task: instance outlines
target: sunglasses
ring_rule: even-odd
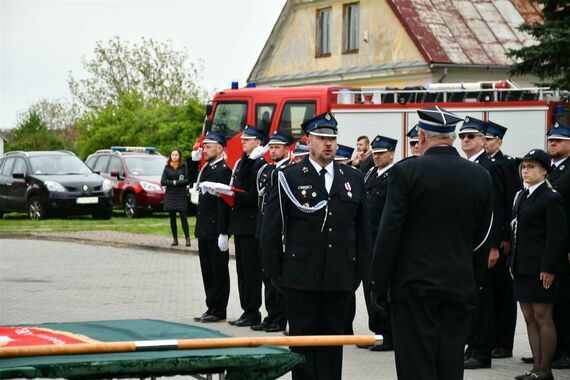
[[[463,134],[459,135],[459,139],[462,140],[466,139],[470,140],[476,138],[476,137],[480,137],[483,135],[478,134],[471,133],[467,134]]]
[[[409,143],[411,147],[416,147],[414,146],[418,145],[418,142],[417,141],[413,141]]]

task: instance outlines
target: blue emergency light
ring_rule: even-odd
[[[256,83],[254,82],[248,82],[246,86],[248,88],[254,88],[256,87]]]
[[[112,145],[111,150],[117,152],[131,152],[156,153],[157,149],[154,147],[142,147],[122,146],[113,146]]]
[[[236,81],[232,81],[231,84],[231,89],[234,90],[239,88],[239,82]]]

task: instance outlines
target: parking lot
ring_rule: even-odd
[[[80,234],[75,243],[29,239],[0,239],[0,325],[10,324],[151,318],[193,324],[192,318],[204,311],[203,291],[198,258],[191,250],[178,250],[118,248],[111,245],[96,245],[90,242],[86,233],[82,239]],[[349,346],[344,350],[344,379],[395,379],[393,352],[370,352]],[[515,346],[514,358],[494,361],[492,369],[465,371],[465,379],[510,379],[530,368],[520,362],[520,356],[530,354],[523,322],[519,314]],[[368,334],[362,289],[358,289],[357,312],[354,326],[356,334]],[[232,287],[228,312],[228,318],[240,316],[240,309],[236,290],[235,262],[230,259]],[[224,322],[206,326],[234,336],[252,336],[257,334],[247,328],[236,328]],[[559,379],[570,378],[570,371],[555,371],[555,377]],[[123,246],[127,245],[130,234],[122,236]],[[168,238],[161,236],[156,241],[168,243]],[[110,234],[114,239],[120,238],[118,234]]]

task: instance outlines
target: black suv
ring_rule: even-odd
[[[112,217],[112,182],[94,173],[74,153],[66,151],[39,151],[31,152],[16,151],[7,153],[0,157],[0,218],[5,212],[22,211],[27,211],[31,219],[43,219],[51,215],[70,215],[89,214],[98,219],[108,219]]]

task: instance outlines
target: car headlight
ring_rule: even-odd
[[[108,192],[108,191],[112,190],[113,186],[113,184],[111,180],[105,179],[102,184],[102,189],[104,192]]]
[[[152,191],[156,192],[158,191],[162,191],[162,187],[160,185],[143,181],[141,181],[140,184],[142,188],[146,191]]]
[[[57,182],[53,181],[45,181],[44,183],[48,190],[48,191],[55,192],[64,192],[66,191],[65,187],[61,184]]]

